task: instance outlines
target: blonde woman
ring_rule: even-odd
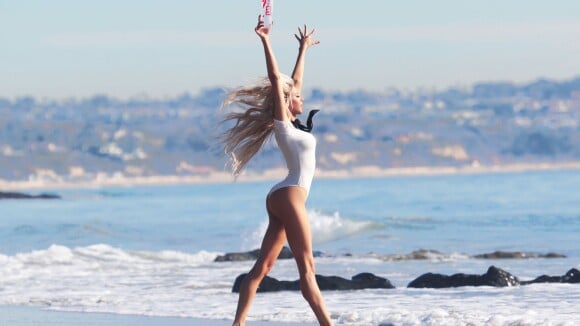
[[[260,283],[273,266],[283,246],[287,240],[295,258],[299,270],[301,292],[311,307],[320,325],[333,325],[316,281],[310,226],[305,205],[315,168],[315,153],[316,139],[309,132],[312,127],[311,118],[316,111],[311,112],[307,126],[301,125],[296,116],[302,113],[303,100],[301,94],[305,55],[308,48],[319,43],[311,38],[315,30],[307,32],[307,27],[299,28],[299,35],[295,35],[299,42],[299,52],[291,78],[280,73],[269,39],[269,29],[265,27],[260,16],[255,31],[264,47],[268,77],[263,83],[238,89],[230,93],[224,104],[234,103],[246,108],[241,112],[234,112],[227,115],[224,120],[235,122],[233,127],[224,133],[223,138],[225,152],[231,156],[233,173],[237,176],[251,158],[257,153],[269,135],[273,132],[278,145],[283,154],[289,171],[287,177],[272,188],[267,196],[266,206],[269,217],[269,224],[261,245],[259,257],[241,284],[238,305],[233,325],[244,325],[252,302]]]

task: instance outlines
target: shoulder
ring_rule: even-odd
[[[274,130],[283,131],[287,130],[291,130],[292,127],[293,129],[292,123],[288,120],[280,120],[274,119]]]

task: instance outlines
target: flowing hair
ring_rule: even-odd
[[[274,97],[271,84],[268,78],[261,78],[259,81],[252,85],[241,87],[230,91],[222,104],[222,108],[235,104],[240,110],[230,112],[225,115],[221,122],[233,121],[234,125],[219,136],[221,144],[222,142],[224,152],[229,158],[229,165],[234,176],[238,176],[248,163],[259,151],[272,133],[274,125]],[[287,99],[293,87],[293,81],[288,75],[280,74],[284,94]]]

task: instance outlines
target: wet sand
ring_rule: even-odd
[[[118,326],[198,326],[230,326],[233,320],[221,320],[180,317],[165,317],[134,315],[127,315],[103,313],[73,312],[49,310],[45,308],[29,306],[0,306],[0,325],[20,326],[39,325],[48,326],[52,325],[65,326],[88,326],[105,325],[109,326],[113,325]],[[280,326],[285,326],[314,325],[316,324],[288,323],[276,322],[254,321],[248,320],[246,325],[267,326],[265,325]]]

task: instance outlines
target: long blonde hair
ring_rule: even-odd
[[[274,97],[272,93],[272,87],[268,78],[263,78],[254,84],[238,88],[230,91],[222,104],[222,108],[235,104],[240,110],[227,113],[222,120],[222,124],[229,121],[235,121],[234,126],[230,128],[220,135],[220,140],[223,145],[224,153],[229,156],[229,164],[235,177],[237,177],[248,163],[258,152],[272,133],[274,124]],[[294,84],[292,79],[288,75],[281,74],[280,76],[285,96],[287,100]]]

